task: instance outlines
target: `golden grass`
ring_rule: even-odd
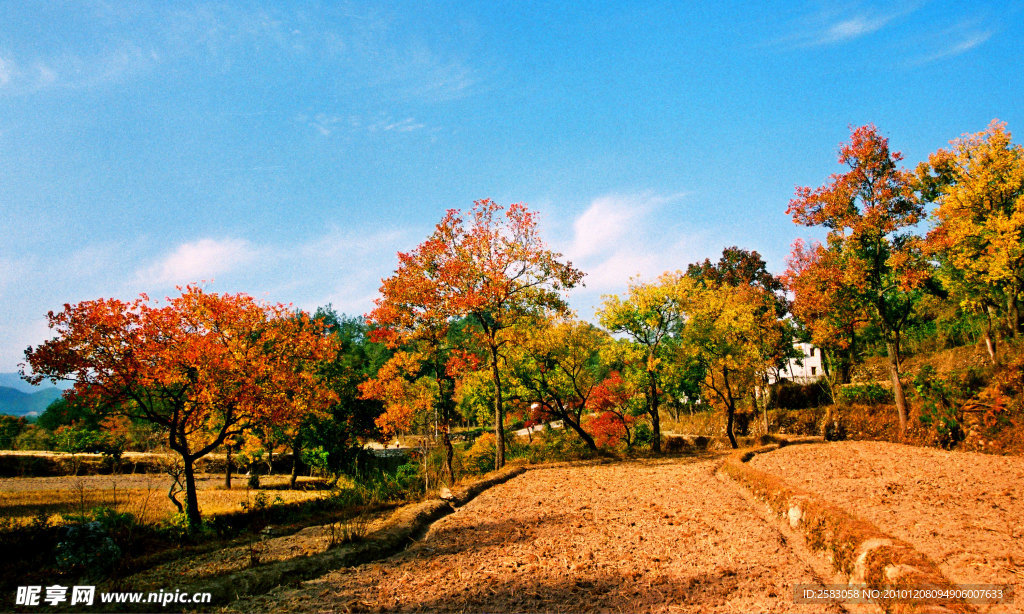
[[[175,514],[177,510],[167,496],[170,480],[167,476],[151,474],[136,475],[74,476],[42,478],[0,478],[0,515],[24,522],[40,514],[45,514],[62,519],[88,511],[94,507],[103,506],[132,514],[144,523],[157,523]],[[261,481],[264,488],[257,490],[246,489],[244,476],[236,479],[231,490],[223,489],[223,475],[197,475],[197,495],[201,512],[206,517],[243,511],[242,503],[253,504],[258,492],[265,493],[267,503],[306,501],[324,496],[324,490],[302,490],[303,486],[314,486],[309,478],[300,478],[298,490],[287,490],[289,476],[264,476]],[[178,500],[184,503],[184,493],[179,493]]]

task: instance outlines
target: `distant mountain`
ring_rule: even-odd
[[[0,373],[0,387],[4,387],[11,388],[30,394],[39,390],[41,388],[33,386],[21,378],[20,374],[16,373]]]
[[[18,416],[37,416],[43,413],[50,403],[61,396],[62,390],[51,386],[28,394],[12,387],[0,386],[0,414],[6,414]]]
[[[63,390],[71,387],[71,383],[63,382],[55,386],[48,381],[50,380],[45,380],[38,386],[34,386],[22,379],[19,373],[13,372],[0,372],[0,387],[5,387],[12,388],[30,394],[43,390],[56,387],[58,389]]]

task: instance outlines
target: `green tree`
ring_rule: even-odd
[[[605,370],[601,360],[601,347],[610,341],[607,334],[588,323],[576,320],[546,318],[520,328],[508,356],[507,365],[510,396],[517,398],[534,407],[546,420],[561,420],[565,428],[573,430],[591,450],[597,451],[597,446],[592,435],[584,429],[583,417],[587,412],[589,400],[594,388],[603,380]]]
[[[625,297],[606,296],[598,315],[601,326],[614,333],[625,334],[635,343],[642,355],[643,370],[645,377],[645,394],[647,409],[653,431],[652,449],[659,454],[661,450],[660,402],[662,392],[662,378],[666,368],[666,357],[672,353],[673,335],[678,331],[681,321],[676,289],[682,274],[678,272],[664,274],[652,283],[631,282]]]
[[[26,430],[28,423],[24,417],[18,417],[7,415],[0,415],[0,449],[5,449],[9,450],[14,449],[15,442],[19,435]]]
[[[380,434],[375,422],[385,409],[379,400],[363,398],[359,391],[359,385],[375,376],[381,367],[392,355],[386,346],[371,339],[371,328],[362,316],[350,317],[336,312],[330,304],[317,309],[313,317],[335,341],[335,352],[319,365],[321,380],[337,394],[337,401],[328,407],[326,416],[310,415],[304,421],[300,434],[305,451],[318,450],[318,455],[310,456],[322,469],[337,472],[353,472],[360,455],[361,440],[376,438]]]
[[[699,361],[706,376],[702,383],[708,394],[725,408],[727,421],[726,432],[733,448],[739,447],[734,432],[735,417],[739,401],[745,398],[754,399],[755,388],[764,386],[765,375],[779,360],[777,349],[787,337],[786,325],[776,316],[773,296],[762,288],[751,285],[721,285],[715,282],[696,283],[684,278],[676,287],[678,303],[685,322],[681,332],[678,350],[684,358]]]

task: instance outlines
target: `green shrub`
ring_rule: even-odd
[[[330,453],[322,446],[313,446],[315,447],[305,448],[301,451],[301,459],[304,464],[321,473],[327,472],[330,467]]]
[[[961,407],[970,393],[954,374],[947,378],[940,377],[931,365],[923,365],[912,381],[912,393],[921,403],[919,422],[931,432],[935,443],[944,448],[949,449],[965,439],[965,433],[963,428]]]
[[[894,398],[892,390],[872,382],[870,383],[845,385],[838,390],[838,402],[845,404],[854,404],[875,405],[890,404],[894,403]]]
[[[61,571],[81,574],[87,577],[99,578],[108,575],[120,560],[122,552],[99,520],[90,522],[73,524],[67,527],[64,539],[56,545],[56,564]]]
[[[634,426],[633,439],[633,447],[650,447],[654,439],[654,433],[650,424],[646,421],[637,421]]]

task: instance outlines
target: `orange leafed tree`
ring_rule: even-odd
[[[496,468],[504,465],[504,416],[500,363],[505,344],[502,333],[526,318],[549,309],[556,313],[568,312],[561,292],[580,283],[583,274],[546,247],[539,234],[536,214],[520,203],[503,207],[487,199],[476,201],[468,214],[450,209],[430,237],[410,253],[399,253],[399,268],[392,277],[384,280],[380,297],[368,320],[397,338],[419,338],[424,334],[436,337],[444,323],[468,317],[476,326],[476,338],[488,359],[494,390],[496,446]]]
[[[872,124],[854,129],[849,143],[840,144],[839,163],[849,168],[846,172],[834,175],[820,188],[798,187],[787,211],[796,223],[808,226],[824,226],[828,231],[825,249],[829,256],[822,260],[836,269],[838,283],[855,303],[863,306],[867,314],[880,329],[886,345],[890,372],[901,432],[905,431],[907,423],[907,407],[900,376],[900,350],[901,336],[913,304],[912,292],[921,287],[931,272],[921,253],[921,239],[908,230],[923,218],[923,204],[915,190],[918,184],[914,175],[898,166],[902,154],[890,150],[886,139]]]
[[[446,454],[444,470],[448,485],[453,485],[455,479],[452,461],[454,454],[450,433],[453,409],[451,398],[453,385],[452,378],[436,360],[447,353],[443,346],[420,344],[427,352],[399,350],[379,369],[375,377],[359,384],[360,395],[365,399],[376,399],[384,404],[384,413],[377,417],[376,423],[385,441],[411,428],[417,418],[427,418],[433,412]]]
[[[182,457],[186,482],[186,513],[191,527],[201,524],[194,474],[194,462],[217,448],[230,436],[241,434],[253,424],[290,423],[301,413],[332,401],[331,393],[311,394],[320,385],[310,365],[330,354],[332,339],[321,334],[305,314],[296,314],[283,305],[261,304],[245,294],[211,294],[192,284],[162,305],[152,303],[145,294],[133,301],[102,299],[85,301],[48,314],[49,325],[57,337],[25,352],[31,380],[36,383],[45,378],[75,382],[70,395],[99,401],[114,413],[147,421],[164,430],[168,446]]]
[[[830,384],[834,378],[847,384],[854,355],[857,332],[867,324],[868,318],[857,291],[844,283],[844,271],[830,259],[834,256],[818,242],[807,243],[797,238],[787,261],[788,267],[782,278],[783,283],[793,296],[791,311],[810,333],[813,342],[824,350]]]

